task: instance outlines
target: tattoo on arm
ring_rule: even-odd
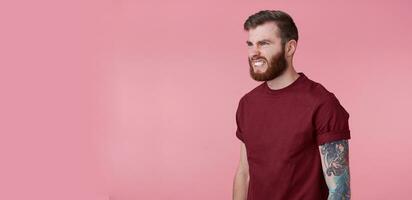
[[[326,182],[329,188],[329,196],[328,200],[350,200],[350,184],[349,161],[349,157],[348,140],[338,140],[318,146],[321,154],[322,166]]]

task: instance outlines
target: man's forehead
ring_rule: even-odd
[[[248,32],[248,41],[253,42],[258,41],[265,40],[265,39],[274,41],[280,39],[277,25],[272,22],[270,23],[267,22],[254,28],[255,29],[250,29]]]

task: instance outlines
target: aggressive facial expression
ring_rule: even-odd
[[[249,37],[247,42],[248,48],[248,60],[250,68],[250,75],[254,80],[259,81],[268,81],[273,79],[279,76],[286,70],[287,66],[287,62],[285,58],[285,51],[284,46],[281,45],[281,39],[279,36],[279,31],[277,25],[273,22],[267,22],[261,25],[249,30]]]

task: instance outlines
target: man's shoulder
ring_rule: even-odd
[[[241,96],[240,101],[247,101],[247,99],[253,98],[260,94],[262,92],[263,88],[262,88],[264,83],[265,85],[266,83],[267,82],[263,82],[259,84],[258,85],[251,89],[247,92]]]
[[[294,94],[299,94],[299,98],[304,98],[307,102],[311,102],[317,104],[333,99],[337,99],[334,93],[323,84],[319,82],[306,77],[306,79],[298,86],[300,87],[296,87],[296,91],[294,91]],[[260,98],[262,93],[264,92],[264,85],[262,84],[266,84],[266,82],[262,82],[241,96],[240,101],[244,102],[245,101],[256,98]]]
[[[320,100],[324,100],[328,98],[329,98],[332,93],[332,92],[327,89],[324,85],[319,82],[312,80],[309,79],[309,82],[311,82],[308,92],[312,97],[316,99],[322,101]]]
[[[333,101],[338,100],[333,91],[329,89],[323,84],[319,82],[312,80],[308,79],[311,83],[308,92],[309,96],[317,103],[315,104],[321,104],[328,101]]]

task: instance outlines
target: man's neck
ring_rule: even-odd
[[[282,89],[282,88],[286,87],[294,82],[300,75],[295,71],[293,67],[290,67],[288,71],[288,69],[281,75],[273,79],[266,82],[267,85],[268,83],[269,88],[273,89],[274,90]]]

